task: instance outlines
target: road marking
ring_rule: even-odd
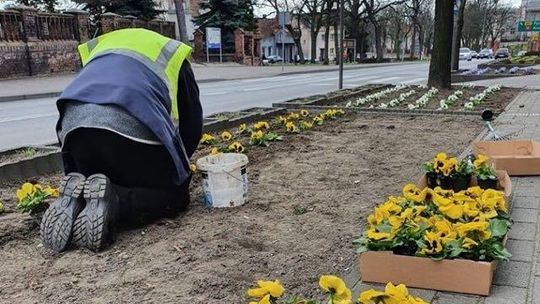
[[[229,91],[220,91],[216,92],[204,92],[200,94],[203,96],[208,96],[221,95],[229,93]]]
[[[28,120],[32,119],[49,117],[58,116],[58,112],[53,112],[49,113],[37,114],[22,116],[6,119],[0,119],[0,123],[15,122],[15,121]]]

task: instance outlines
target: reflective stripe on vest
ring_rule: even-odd
[[[113,53],[128,56],[142,63],[162,79],[167,86],[170,100],[167,105],[172,117],[178,120],[178,102],[177,97],[179,72],[183,62],[189,57],[192,51],[191,47],[178,41],[171,39],[149,30],[135,28],[137,29],[124,29],[111,32],[98,37],[79,46],[79,51],[83,67],[94,59],[104,55]]]

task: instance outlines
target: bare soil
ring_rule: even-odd
[[[428,109],[433,110],[439,108],[440,104],[440,100],[445,99],[457,90],[463,91],[463,96],[456,101],[453,105],[449,106],[449,110],[464,110],[463,105],[470,100],[468,99],[483,91],[485,87],[476,86],[471,88],[470,87],[454,86],[452,90],[447,90],[445,89],[439,90],[439,93],[432,97],[424,109]],[[499,91],[494,93],[486,97],[475,109],[479,111],[486,109],[489,109],[495,111],[502,111],[519,94],[520,90],[511,88],[503,88]],[[368,108],[372,105],[376,107],[382,103],[388,104],[392,99],[399,97],[400,94],[405,93],[412,89],[416,90],[416,93],[409,97],[398,106],[394,107],[396,109],[407,109],[407,104],[414,104],[416,100],[428,91],[428,89],[423,89],[416,86],[410,86],[410,88],[391,93],[379,100],[362,105],[361,108]],[[359,96],[352,99],[353,101],[361,97],[364,97],[376,92],[371,92],[363,96]],[[345,101],[338,103],[343,106],[350,100]]]
[[[416,180],[420,174],[419,165],[441,150],[459,154],[481,130],[480,118],[450,117],[378,116],[350,114],[316,129],[289,136],[267,148],[256,147],[249,150],[250,202],[241,207],[219,210],[202,208],[201,191],[197,178],[193,184],[191,208],[176,218],[161,220],[145,227],[122,232],[113,246],[98,254],[82,250],[72,250],[55,256],[42,248],[38,236],[37,221],[16,211],[0,215],[0,303],[196,303],[213,304],[246,303],[245,291],[256,279],[280,279],[290,291],[308,296],[317,294],[318,275],[329,273],[348,276],[356,266],[356,254],[351,242],[362,232],[365,217],[376,203],[381,202],[387,195],[397,194],[406,182]],[[0,199],[13,211],[15,184],[0,186]],[[39,178],[42,182],[58,183],[60,175]],[[198,156],[208,153],[206,148],[198,151]]]

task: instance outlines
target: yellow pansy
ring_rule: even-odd
[[[405,285],[401,284],[400,284],[396,286],[390,282],[386,285],[385,289],[385,293],[392,299],[397,301],[399,301],[395,303],[403,303],[408,300],[409,295],[408,291]]]
[[[239,134],[240,133],[244,133],[247,129],[247,127],[246,123],[241,123],[238,129]]]
[[[362,292],[359,297],[358,300],[361,304],[371,304],[384,303],[380,301],[383,299],[388,298],[388,297],[385,292],[379,291],[377,291],[372,289]]]
[[[284,289],[279,280],[269,281],[259,280],[257,282],[258,288],[253,288],[248,290],[248,296],[258,298],[262,298],[268,295],[277,298],[281,297],[284,293]]]
[[[475,167],[477,169],[481,167],[486,165],[489,158],[484,155],[480,154],[478,156],[477,154],[475,161],[474,160],[473,164]]]
[[[401,227],[404,221],[402,218],[395,216],[390,216],[388,219],[388,223],[392,226],[392,230],[395,231],[399,230]]]
[[[412,184],[407,184],[403,189],[403,196],[407,199],[416,203],[419,203],[424,201],[428,192],[427,188],[420,190],[416,185]]]
[[[261,300],[256,302],[252,301],[248,303],[250,304],[271,304],[270,299],[270,295],[267,295],[263,297],[260,299]]]
[[[288,122],[286,117],[282,116],[279,116],[278,119],[281,124],[286,124]]]
[[[219,149],[215,147],[211,149],[210,154],[211,155],[216,155],[221,153]]]
[[[43,189],[43,193],[44,192],[48,195],[46,196],[57,197],[59,196],[59,188],[53,188],[49,186],[47,186],[47,187]]]
[[[374,240],[393,239],[394,235],[395,237],[394,233],[390,232],[380,232],[375,229],[370,229],[368,230],[367,231],[367,237]]]
[[[309,113],[308,111],[303,109],[303,110],[300,111],[300,116],[305,117],[306,117],[310,114]]]
[[[462,245],[463,248],[467,249],[471,249],[473,247],[478,245],[478,243],[473,240],[469,238],[465,237],[463,240]]]
[[[294,120],[299,118],[299,114],[292,112],[288,115],[287,119],[290,120]]]
[[[444,162],[443,163],[442,167],[439,167],[439,171],[445,176],[448,176],[454,171],[457,164],[458,163],[456,158],[451,158],[449,159],[448,159]]]
[[[25,197],[32,195],[34,191],[34,186],[30,183],[24,183],[18,191],[17,189],[16,195],[20,203]]]
[[[297,132],[298,130],[296,126],[293,122],[287,122],[286,127],[287,132]]]
[[[264,121],[260,121],[260,122],[255,123],[253,127],[255,130],[268,129],[271,127],[269,126],[268,122]]]
[[[240,142],[233,142],[232,144],[228,146],[228,150],[232,152],[241,153],[242,153],[246,150]]]
[[[232,135],[231,133],[227,131],[223,131],[220,135],[221,139],[225,141],[228,141],[232,139]]]
[[[505,198],[503,192],[491,189],[487,189],[482,193],[481,198],[480,200],[483,207],[486,207],[492,209],[496,208],[504,212],[507,212],[508,210]]]
[[[251,135],[251,139],[254,140],[259,140],[263,138],[264,137],[264,133],[263,132],[259,130],[260,131],[252,132]]]
[[[197,168],[195,164],[190,164],[190,171],[194,173],[195,172],[197,171]]]
[[[463,204],[463,211],[466,216],[471,217],[476,217],[480,212],[478,204],[476,201],[468,201]]]
[[[429,254],[438,253],[442,251],[443,249],[440,237],[438,234],[430,231],[429,231],[425,233],[424,238],[424,239],[427,243],[427,248],[422,249],[421,252],[424,254]]]
[[[313,120],[314,124],[321,125],[323,124],[324,120],[324,118],[320,115],[318,115],[314,117]]]
[[[460,218],[462,217],[464,212],[464,206],[459,204],[453,203],[450,204],[445,206],[439,206],[439,211],[448,217],[455,220]]]
[[[453,203],[453,196],[451,191],[447,191],[437,186],[434,190],[430,191],[432,198],[433,203],[439,207],[441,206],[445,206],[449,205]]]
[[[216,140],[215,137],[207,133],[204,133],[202,136],[201,141],[199,141],[203,144],[211,144],[215,143]]]
[[[469,232],[473,232],[474,231],[479,232],[482,236],[483,239],[487,239],[491,236],[491,232],[487,229],[489,229],[489,222],[485,221],[477,221],[479,222],[459,223],[454,224],[454,227],[460,237],[465,237],[467,236]]]
[[[353,297],[351,292],[342,279],[336,276],[330,275],[321,276],[319,281],[319,285],[321,289],[328,293],[332,294],[333,299],[340,301],[349,300]]]
[[[336,112],[336,114],[340,115],[344,115],[345,113],[346,112],[342,109],[337,109]]]

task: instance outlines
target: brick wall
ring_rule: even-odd
[[[77,47],[81,42],[89,41],[89,21],[87,12],[74,10],[59,14],[41,13],[30,7],[19,7],[12,10],[0,10],[0,78],[8,78],[70,72],[78,71],[81,67]],[[174,39],[174,23],[156,20],[147,22],[130,17],[124,17],[114,14],[105,14],[102,20],[102,33],[110,32],[117,29],[131,27],[144,27],[161,33]]]

